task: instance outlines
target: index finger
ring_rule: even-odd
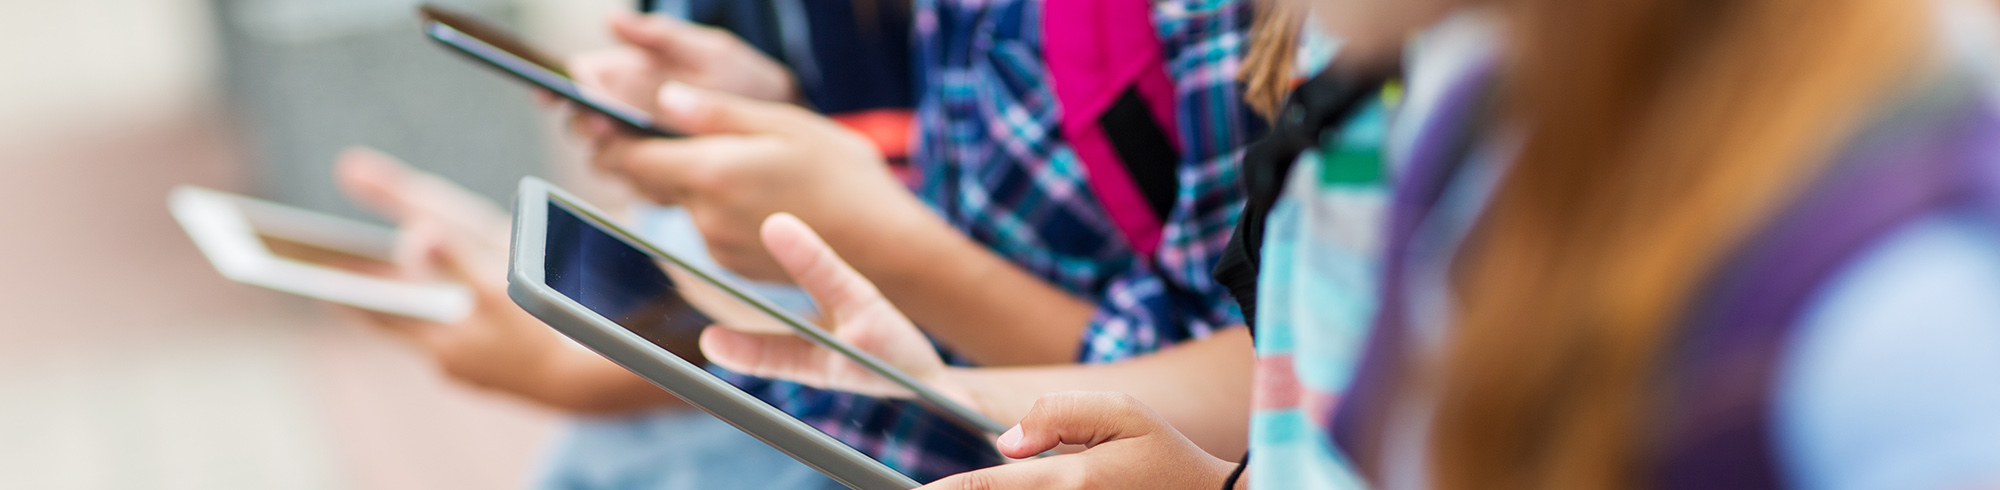
[[[1081,455],[1064,455],[993,467],[951,476],[924,486],[919,490],[1055,490],[1081,488],[1084,481]]]
[[[598,167],[626,178],[647,197],[663,202],[674,202],[685,196],[699,196],[730,188],[723,180],[731,167],[754,157],[747,138],[732,136],[704,136],[678,139],[619,137],[610,139],[593,157]]]
[[[1053,449],[1061,444],[1080,445],[1091,447],[1117,440],[1138,437],[1159,431],[1172,429],[1157,413],[1132,396],[1121,393],[1099,392],[1065,392],[1044,395],[1037,400],[1031,410],[1009,434],[1003,436],[998,447],[1004,455],[1015,458],[1025,458]]]

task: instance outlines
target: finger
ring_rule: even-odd
[[[1083,480],[1083,460],[1076,456],[1060,456],[1032,461],[998,466],[951,476],[921,487],[920,490],[1045,490],[1081,488]]]
[[[687,156],[673,152],[660,141],[635,138],[612,137],[601,140],[591,155],[592,167],[623,180],[645,198],[659,204],[671,204],[677,202],[686,182],[676,178],[680,172],[681,160]]]
[[[830,318],[839,319],[850,316],[884,301],[878,289],[844,261],[803,221],[788,213],[778,213],[766,219],[761,227],[761,236],[766,249],[800,287],[813,297]]]
[[[675,81],[668,81],[658,92],[658,102],[662,116],[668,127],[692,134],[791,134],[829,123],[822,117],[791,105],[757,100],[723,92],[706,90]]]
[[[593,52],[576,56],[568,64],[569,74],[577,84],[580,91],[588,92],[595,91],[600,95],[623,93],[620,88],[635,78],[636,72],[648,69],[652,62],[647,61],[648,55],[631,48],[615,48],[610,50]],[[639,95],[639,99],[618,98],[625,103],[645,104],[644,93],[658,87],[632,87]]]
[[[585,109],[578,109],[574,115],[575,127],[579,135],[594,149],[600,149],[616,139],[625,137],[618,130],[608,117],[593,110]]]
[[[1016,426],[1000,437],[996,445],[1009,458],[1028,458],[1064,444],[1094,446],[1115,440],[1148,435],[1167,427],[1165,422],[1152,410],[1132,396],[1120,393],[1088,392],[1065,392],[1045,395],[1039,398],[1026,417]]]
[[[341,190],[357,203],[397,222],[426,218],[482,231],[504,225],[509,217],[494,203],[450,181],[414,168],[389,155],[365,147],[354,147],[346,150],[336,157],[335,176]]]
[[[661,15],[645,15],[633,12],[618,12],[609,19],[611,33],[621,41],[642,49],[663,60],[676,61],[689,60],[694,53],[687,51],[694,48],[690,38],[703,34],[702,27],[671,16]]]
[[[400,231],[395,258],[404,275],[430,280],[440,278],[469,287],[475,296],[476,307],[484,308],[494,304],[512,308],[512,300],[505,294],[505,236],[493,236],[437,224],[433,221],[421,219],[408,221]]]
[[[603,119],[603,115],[575,104],[563,104],[559,110],[562,111],[561,116],[574,136],[583,141],[586,145],[594,150],[602,146],[600,131],[594,125],[602,124],[594,119]]]
[[[446,234],[450,232],[432,219],[417,218],[402,221],[398,226],[396,247],[392,250],[393,261],[399,268],[402,276],[412,278],[421,278],[434,275],[439,268],[435,263],[436,251],[446,239]]]
[[[352,201],[393,220],[400,220],[410,213],[411,205],[403,188],[415,170],[391,156],[369,148],[361,147],[351,147],[341,152],[335,159],[335,178],[338,186]]]
[[[536,104],[548,108],[557,108],[564,101],[553,92],[543,89],[538,89],[531,92],[531,96]]]
[[[635,187],[649,198],[664,204],[678,201],[683,197],[705,195],[704,190],[727,191],[732,189],[730,169],[737,168],[739,162],[755,161],[763,150],[756,139],[713,136],[681,139],[611,137],[594,157],[599,168],[629,179]]]
[[[447,233],[442,236],[430,250],[431,262],[438,265],[445,276],[470,287],[474,292],[477,302],[484,304],[511,304],[504,291],[506,266],[504,256],[495,257],[490,244],[473,243],[482,238],[461,234]]]
[[[722,327],[710,327],[700,335],[699,344],[704,355],[708,360],[733,371],[754,376],[788,380],[826,389],[829,351],[796,336],[755,334],[741,332]]]

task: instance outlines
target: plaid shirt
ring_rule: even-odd
[[[914,20],[919,72],[919,144],[911,160],[922,178],[917,192],[958,229],[1047,281],[1098,304],[1083,340],[1080,362],[1107,362],[1132,357],[1242,322],[1226,291],[1211,279],[1211,271],[1230,235],[1244,199],[1237,183],[1237,150],[1252,140],[1261,125],[1243,105],[1236,77],[1249,20],[1249,0],[1153,0],[1155,18],[1170,76],[1176,83],[1179,137],[1185,151],[1178,168],[1180,191],[1152,263],[1140,260],[1091,191],[1081,161],[1059,134],[1060,111],[1042,57],[1041,2],[1029,0],[917,0]]]
[[[1079,159],[1059,135],[1059,110],[1041,54],[1041,2],[1033,0],[916,0],[914,16],[920,138],[911,162],[921,178],[916,192],[957,228],[1035,275],[1098,304],[1082,342],[1080,362],[1108,362],[1132,357],[1241,323],[1240,311],[1209,275],[1230,235],[1244,198],[1237,182],[1238,150],[1256,137],[1262,125],[1242,104],[1236,74],[1250,17],[1248,0],[1155,0],[1155,20],[1177,96],[1179,138],[1185,151],[1178,167],[1180,193],[1152,262],[1140,260],[1091,192]],[[751,392],[921,482],[1000,463],[988,437],[957,426],[912,404],[804,388],[794,384],[729,376]]]

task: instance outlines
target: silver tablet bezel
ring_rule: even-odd
[[[856,489],[906,489],[918,486],[915,481],[817,429],[777,409],[581,305],[545,284],[546,238],[549,206],[553,202],[575,212],[584,220],[657,259],[668,261],[794,328],[800,336],[839,352],[918,394],[918,401],[989,433],[1005,430],[999,424],[938,394],[897,369],[832,337],[829,333],[703,268],[694,266],[626,231],[601,211],[538,178],[529,177],[522,180],[516,209],[508,292],[517,304],[560,332],[692,404],[840,482]]]

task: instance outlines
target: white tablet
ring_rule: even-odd
[[[235,281],[363,309],[439,322],[453,322],[468,315],[474,300],[468,287],[455,283],[401,280],[388,277],[397,233],[392,229],[227,193],[184,185],[170,192],[169,210],[212,265],[225,277]]]
[[[559,331],[688,402],[844,484],[861,490],[916,488],[917,481],[704,369],[696,345],[700,331],[719,320],[735,325],[761,317],[760,329],[780,328],[834,350],[917,394],[919,403],[897,405],[938,415],[910,419],[937,420],[940,426],[915,428],[951,442],[955,454],[987,455],[995,465],[1001,461],[989,438],[1007,428],[945,397],[898,370],[833,338],[830,334],[734,284],[656,247],[605,218],[606,214],[532,176],[523,180],[516,208],[509,295],[526,310]],[[845,432],[873,425],[868,420],[831,421]],[[871,439],[887,434],[861,435]]]

